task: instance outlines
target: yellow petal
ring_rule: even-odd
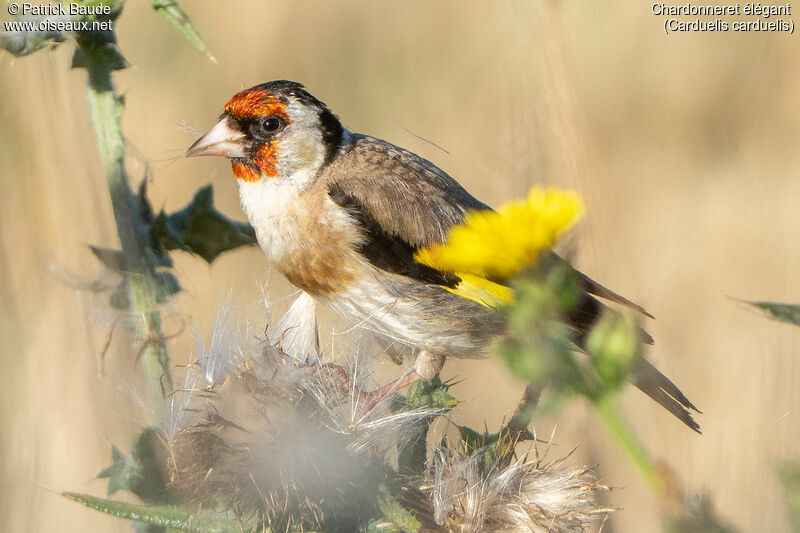
[[[414,255],[417,261],[436,269],[500,280],[511,278],[524,268],[535,263],[540,252],[551,247],[560,236],[576,222],[583,212],[582,199],[575,193],[549,189],[533,188],[526,199],[507,202],[496,211],[476,211],[468,214],[462,225],[452,228],[445,244],[421,249]]]

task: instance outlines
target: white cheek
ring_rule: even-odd
[[[279,142],[278,163],[279,177],[291,177],[296,181],[298,173],[307,174],[315,174],[325,161],[325,148],[323,144],[317,110],[307,108],[297,102],[293,101],[288,106],[287,111],[293,122],[281,134]]]
[[[323,165],[325,153],[320,136],[310,133],[317,130],[304,130],[294,129],[291,133],[287,132],[280,140],[280,149],[278,153],[278,176],[298,180],[309,174],[313,175]]]

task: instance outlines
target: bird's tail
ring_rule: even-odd
[[[691,411],[700,412],[673,382],[647,361],[643,359],[636,365],[634,384],[643,392],[696,432],[701,433],[699,424],[693,417]],[[589,332],[599,319],[606,307],[595,298],[585,293],[580,303],[567,317],[574,330],[576,344],[584,349]],[[653,339],[645,330],[640,328],[640,341],[646,344],[653,344]]]
[[[700,425],[693,417],[691,411],[701,413],[673,382],[646,360],[642,359],[635,370],[635,378],[634,385],[697,433],[701,433]]]

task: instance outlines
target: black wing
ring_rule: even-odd
[[[401,236],[386,233],[359,198],[334,185],[329,191],[329,196],[334,202],[348,211],[359,224],[363,233],[363,240],[358,243],[358,251],[373,265],[385,271],[409,277],[422,282],[455,288],[461,280],[453,273],[441,271],[419,263],[414,260],[414,254],[417,250],[418,246],[413,246]]]

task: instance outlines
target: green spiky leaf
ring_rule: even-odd
[[[213,203],[213,188],[209,185],[200,189],[190,203],[183,209],[168,215],[162,210],[150,226],[151,246],[155,249],[173,250],[178,249],[197,254],[210,263],[221,253],[242,246],[256,244],[254,229],[249,224],[231,220],[217,210]]]
[[[154,273],[154,280],[156,284],[156,303],[165,303],[170,297],[181,290],[180,284],[177,278],[172,272],[165,270],[159,270]],[[129,309],[130,302],[129,295],[129,284],[127,279],[123,279],[117,285],[109,297],[109,303],[113,308],[122,310]]]
[[[790,323],[796,325],[800,325],[800,305],[771,302],[764,301],[754,302],[741,300],[745,303],[765,313],[769,318],[780,321]]]
[[[241,533],[241,531],[263,531],[253,526],[243,525],[233,517],[226,514],[200,511],[192,512],[182,507],[165,505],[153,506],[131,504],[74,492],[63,492],[62,496],[90,508],[110,515],[148,525],[170,528],[174,530],[195,533]]]
[[[448,393],[449,386],[441,381],[438,375],[428,380],[422,380],[414,382],[409,388],[405,401],[406,405],[415,408],[452,409],[458,404],[457,400]]]
[[[0,49],[4,49],[16,57],[20,57],[31,54],[43,48],[53,49],[60,43],[68,39],[70,35],[66,32],[50,31],[2,31],[0,34]],[[31,21],[37,19],[18,17],[14,21]]]
[[[467,454],[472,454],[479,450],[482,450],[485,464],[490,465],[497,455],[501,433],[490,433],[487,429],[482,433],[465,426],[459,426],[459,433]]]
[[[99,478],[108,478],[109,481],[107,493],[109,497],[119,490],[126,490],[129,485],[126,475],[126,457],[117,447],[112,445],[112,464],[101,471],[97,476]]]
[[[379,508],[385,520],[393,526],[393,529],[385,528],[382,531],[392,531],[408,533],[416,533],[420,528],[420,522],[405,508],[395,499],[387,494],[379,495],[378,504]]]
[[[213,58],[208,51],[206,46],[201,36],[192,23],[188,15],[182,7],[174,0],[150,0],[152,7],[166,20],[172,25],[186,38],[188,42],[200,52],[206,54],[211,60]]]
[[[135,494],[146,503],[168,503],[172,498],[167,486],[168,479],[165,472],[166,456],[166,450],[162,440],[154,428],[144,428],[134,439],[130,455],[125,456],[116,446],[112,446],[112,464],[97,475],[97,478],[109,478],[108,493],[109,497],[119,490],[127,490]]]
[[[122,273],[126,270],[126,263],[124,253],[120,250],[106,248],[90,245],[90,249],[95,256],[103,265],[105,267],[113,272]]]

